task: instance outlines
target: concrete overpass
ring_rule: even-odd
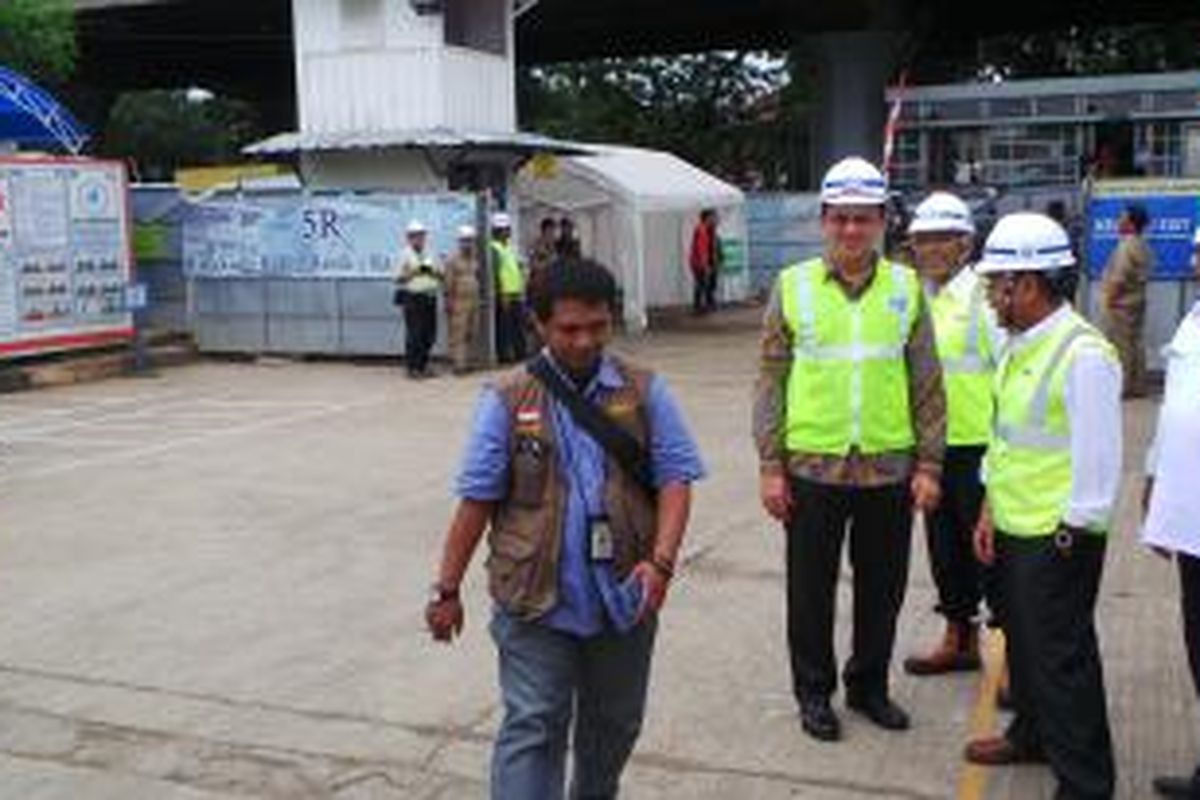
[[[901,62],[912,68],[916,80],[922,80],[922,66],[969,57],[981,35],[1062,28],[1086,21],[1090,25],[1177,20],[1200,15],[1193,0],[1074,0],[965,3],[958,0],[692,0],[537,0],[518,18],[517,56],[524,63],[709,50],[807,47],[814,54],[823,104],[814,135],[817,165],[847,152],[878,153],[883,121],[883,88]],[[102,102],[122,89],[199,84],[249,100],[262,110],[267,131],[296,129],[290,0],[76,0],[81,46],[80,82],[90,83]],[[80,110],[95,123],[97,115]]]

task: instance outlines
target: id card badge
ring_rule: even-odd
[[[590,553],[593,561],[610,561],[615,557],[613,533],[608,518],[593,518],[590,523]]]

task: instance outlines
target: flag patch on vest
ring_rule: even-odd
[[[533,406],[532,407],[518,408],[516,412],[516,426],[523,431],[534,430],[541,428],[541,411],[539,407]]]

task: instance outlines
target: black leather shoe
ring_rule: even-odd
[[[838,741],[841,737],[841,726],[838,718],[827,699],[803,701],[800,708],[800,714],[803,730],[816,739],[829,742]]]
[[[862,714],[878,726],[887,730],[898,731],[907,730],[911,724],[909,716],[904,710],[885,696],[865,696],[848,695],[847,700],[848,707]]]
[[[1200,782],[1191,776],[1186,777],[1166,776],[1154,777],[1152,785],[1154,790],[1159,796],[1179,800],[1200,800]]]

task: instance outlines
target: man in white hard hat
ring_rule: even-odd
[[[448,319],[448,343],[454,371],[458,374],[466,373],[469,365],[471,345],[476,330],[480,296],[479,264],[476,247],[477,231],[472,225],[460,226],[457,233],[457,251],[445,262],[446,288],[446,304]]]
[[[888,730],[907,729],[910,717],[889,696],[888,677],[898,614],[907,588],[913,508],[928,512],[937,505],[945,437],[945,400],[932,323],[917,275],[907,266],[890,263],[879,255],[885,224],[886,185],[878,169],[859,157],[834,164],[822,183],[822,227],[826,245],[825,255],[784,269],[775,285],[764,320],[761,369],[755,393],[754,433],[760,460],[761,501],[768,513],[786,527],[788,636],[793,686],[804,730],[817,740],[840,739],[840,723],[829,702],[838,685],[833,640],[834,603],[847,527],[854,573],[854,629],[852,653],[844,672],[847,705]]]
[[[512,224],[508,213],[498,212],[492,216],[490,250],[494,269],[497,296],[496,313],[497,350],[500,363],[511,363],[524,360],[526,354],[525,337],[525,278],[516,249],[511,242]]]
[[[1165,390],[1155,438],[1147,458],[1146,517],[1142,540],[1161,554],[1176,561],[1178,566],[1185,643],[1194,687],[1200,694],[1200,492],[1196,491],[1196,475],[1200,473],[1200,300],[1196,301],[1165,350],[1166,364]],[[1200,765],[1188,776],[1155,778],[1154,788],[1161,797],[1200,800]],[[1200,232],[1199,228],[1194,236],[1192,266],[1196,278],[1200,281]]]
[[[1113,346],[1071,307],[1069,294],[1075,263],[1066,231],[1042,214],[1020,213],[1003,217],[989,236],[977,271],[988,280],[989,300],[1011,338],[996,374],[994,423],[985,462],[986,504],[974,537],[977,556],[986,564],[995,564],[1001,588],[1015,718],[1002,736],[971,741],[964,754],[971,762],[993,765],[1046,760],[1060,783],[1055,799],[1112,797],[1114,768],[1101,663],[1093,616],[1121,473],[1121,366]]]
[[[910,244],[931,310],[944,377],[948,413],[947,448],[941,482],[941,504],[925,518],[929,560],[938,595],[937,611],[947,620],[942,640],[932,651],[905,659],[905,670],[914,676],[976,670],[980,668],[978,616],[985,593],[994,617],[997,605],[986,575],[973,554],[972,538],[983,500],[984,489],[979,474],[990,431],[992,412],[992,380],[1004,337],[986,300],[986,286],[969,265],[974,245],[974,225],[971,210],[961,199],[947,192],[934,192],[918,205],[908,228]]]
[[[397,286],[397,299],[404,307],[405,339],[405,359],[409,377],[420,378],[429,376],[429,355],[437,337],[437,296],[444,279],[433,258],[426,250],[428,230],[422,222],[414,219],[406,227],[407,244],[400,261],[395,278]]]

